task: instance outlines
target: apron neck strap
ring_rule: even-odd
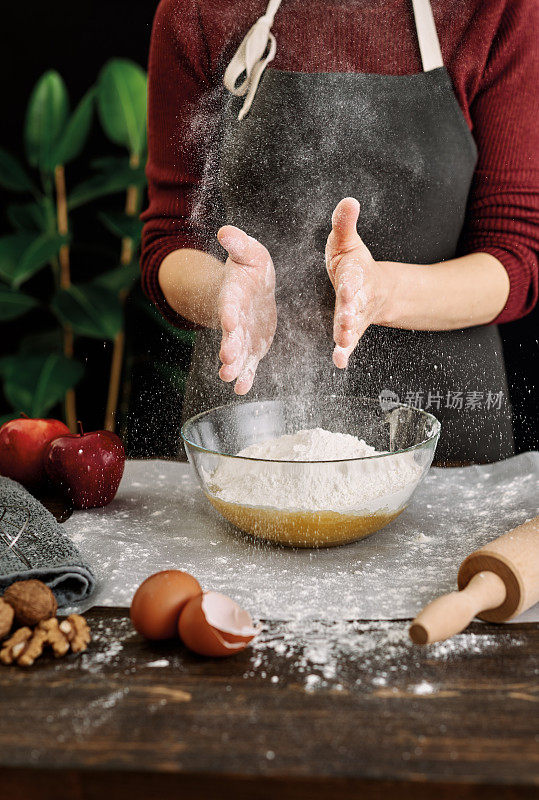
[[[223,82],[228,91],[237,96],[247,95],[237,118],[241,120],[248,112],[254,99],[259,82],[268,63],[274,58],[276,50],[276,40],[271,31],[275,15],[281,4],[282,0],[270,0],[264,15],[257,20],[247,33],[225,71]],[[237,85],[238,80],[245,73],[245,78],[241,84]]]
[[[265,14],[257,20],[247,33],[226,69],[223,80],[225,88],[236,96],[245,96],[245,100],[238,116],[239,121],[248,113],[253,101],[262,75],[268,63],[273,60],[276,52],[276,40],[270,29],[282,0],[269,0]],[[443,66],[443,59],[433,15],[430,0],[412,0],[413,10],[423,70],[430,71]],[[245,79],[238,85],[238,81],[243,74]]]
[[[412,0],[417,35],[423,68],[423,71],[430,71],[443,66],[444,64],[435,23],[430,0]]]

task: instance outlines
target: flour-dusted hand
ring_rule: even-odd
[[[326,267],[335,291],[334,336],[335,346],[333,354],[333,361],[338,368],[346,368],[350,356],[364,332],[372,324],[383,324],[385,303],[387,299],[387,282],[382,264],[376,262],[358,234],[356,228],[360,207],[358,201],[353,198],[345,198],[339,202],[333,213],[332,220],[332,230],[328,237],[326,245]]]
[[[252,387],[258,363],[268,353],[276,330],[275,275],[272,259],[267,249],[256,240],[234,226],[226,225],[219,230],[217,235],[219,243],[229,252],[225,267],[225,276],[219,296],[219,315],[222,332],[220,355],[222,365],[219,374],[222,380],[228,382],[236,380],[235,393],[245,395]]]

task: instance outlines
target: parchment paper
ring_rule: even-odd
[[[259,619],[280,620],[311,618],[330,620],[357,619],[367,620],[411,618],[435,596],[455,589],[458,566],[470,552],[539,513],[539,452],[522,454],[497,464],[453,469],[432,469],[406,510],[386,528],[355,544],[321,550],[289,550],[248,539],[219,517],[206,500],[188,464],[178,462],[129,461],[117,497],[107,508],[76,513],[63,527],[96,573],[97,587],[89,602],[76,608],[82,611],[93,605],[128,606],[138,584],[151,573],[166,568],[181,568],[195,575],[204,588],[224,592],[238,601]],[[539,621],[539,604],[519,618],[523,621]]]

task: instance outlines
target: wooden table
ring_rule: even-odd
[[[149,644],[133,633],[125,609],[95,609],[86,615],[96,636],[88,654],[55,661],[48,655],[27,670],[15,667],[0,667],[0,795],[6,799],[104,800],[185,798],[257,800],[263,798],[315,800],[319,798],[406,798],[410,800],[461,798],[539,798],[539,627],[533,624],[498,627],[475,623],[459,640],[459,649],[447,658],[434,657],[432,648],[400,647],[385,659],[384,679],[373,679],[372,659],[340,664],[337,683],[308,692],[304,676],[289,658],[273,653],[263,669],[254,665],[249,651],[224,661],[198,658],[175,644]],[[384,648],[392,631],[404,634],[405,622],[362,623]]]

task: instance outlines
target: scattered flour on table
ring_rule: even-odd
[[[478,632],[465,631],[449,640],[422,647],[413,646],[408,635],[409,622],[401,621],[348,621],[298,620],[277,622],[265,628],[252,643],[251,669],[244,674],[245,679],[256,676],[266,677],[275,684],[287,679],[273,674],[278,656],[280,674],[288,672],[297,681],[299,672],[305,691],[312,692],[323,690],[341,691],[344,682],[350,685],[351,681],[362,690],[395,693],[397,683],[410,694],[420,697],[436,694],[439,688],[436,678],[443,666],[469,659],[477,665],[483,656],[489,657],[501,648],[519,648],[525,640],[507,627],[495,633],[486,630]],[[427,680],[424,676],[427,671],[431,679]]]
[[[417,684],[413,688],[414,694],[421,695],[423,696],[433,694],[436,690],[432,683],[428,682],[424,680]]]
[[[396,454],[389,458],[371,458],[384,454],[355,436],[316,428],[285,435],[246,447],[237,454],[257,461],[242,461],[225,458],[210,478],[210,485],[216,496],[223,501],[249,506],[308,511],[358,511],[369,507],[373,500],[384,498],[384,505],[391,508],[403,502],[421,476],[421,466],[415,462],[413,452]],[[267,460],[283,462],[311,462],[302,464],[288,463],[268,466]]]
[[[245,680],[256,678],[266,681],[278,690],[281,684],[299,683],[306,692],[342,691],[344,684],[360,692],[394,693],[401,690],[416,698],[434,696],[439,690],[439,682],[445,682],[451,665],[468,660],[470,669],[481,670],[482,659],[522,647],[526,640],[520,633],[513,632],[510,626],[477,628],[458,635],[449,640],[422,647],[413,646],[408,635],[409,621],[368,621],[299,619],[273,622],[257,619],[263,629],[246,651],[233,660]],[[126,700],[129,690],[125,677],[142,670],[171,669],[179,679],[191,671],[181,642],[150,643],[142,650],[134,644],[140,638],[126,617],[110,620],[89,618],[93,638],[86,653],[59,660],[49,659],[49,666],[56,672],[68,670],[77,674],[77,680],[81,686],[95,685],[96,676],[106,673],[109,690],[91,702],[92,715],[85,716],[86,703],[75,709],[71,705],[58,711],[58,717],[77,718],[73,726],[76,734],[83,735],[108,720],[114,707]],[[154,713],[167,704],[165,697],[148,706],[148,712]],[[111,691],[110,683],[117,684]]]

